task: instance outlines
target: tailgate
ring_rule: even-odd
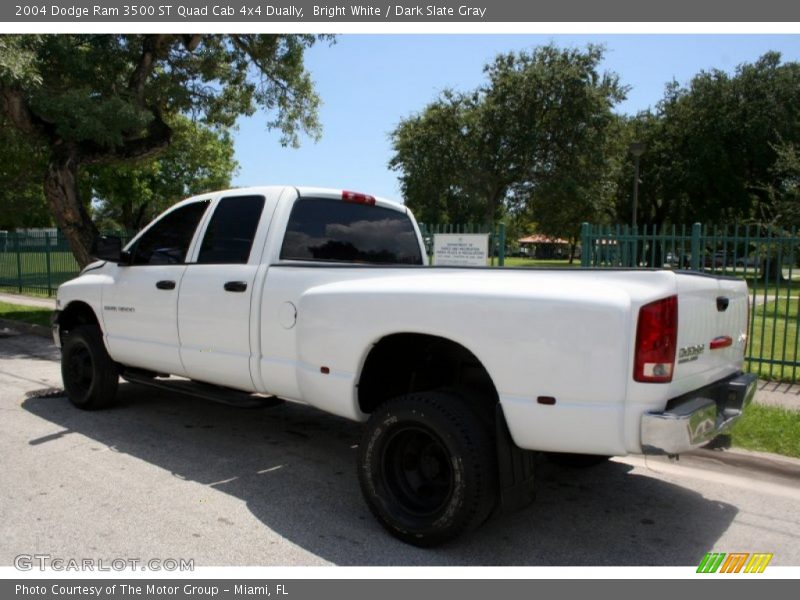
[[[710,383],[741,370],[747,338],[748,312],[748,302],[747,287],[744,281],[728,278],[721,278],[698,274],[678,273],[677,278],[678,304],[678,332],[676,362],[671,392],[673,396]]]

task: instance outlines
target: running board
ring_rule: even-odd
[[[268,408],[282,404],[286,401],[274,396],[262,396],[219,386],[183,379],[163,379],[157,378],[148,373],[135,370],[127,369],[121,374],[122,378],[131,383],[144,385],[167,391],[209,400],[231,406],[242,408]]]

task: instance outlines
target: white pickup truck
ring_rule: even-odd
[[[535,450],[584,464],[627,453],[677,454],[706,443],[736,420],[754,396],[755,377],[741,373],[748,321],[747,287],[743,281],[668,270],[503,269],[427,267],[419,227],[406,207],[364,194],[312,188],[262,187],[217,192],[190,198],[167,210],[122,249],[119,239],[101,238],[94,254],[100,259],[58,289],[53,338],[62,349],[62,374],[68,398],[79,408],[98,409],[113,403],[119,378],[237,404],[272,403],[280,399],[307,404],[345,418],[366,423],[358,459],[359,480],[366,502],[381,524],[401,540],[424,547],[440,543],[484,522],[496,508],[524,504],[532,498]]]

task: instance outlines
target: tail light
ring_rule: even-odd
[[[640,308],[637,327],[634,364],[634,380],[638,382],[655,383],[667,383],[672,380],[677,346],[678,308],[677,296],[673,296],[645,305]]]

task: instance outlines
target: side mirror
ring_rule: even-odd
[[[119,236],[104,235],[96,238],[92,246],[91,254],[98,259],[117,263],[123,265],[130,264],[130,252],[122,252],[122,242]]]

